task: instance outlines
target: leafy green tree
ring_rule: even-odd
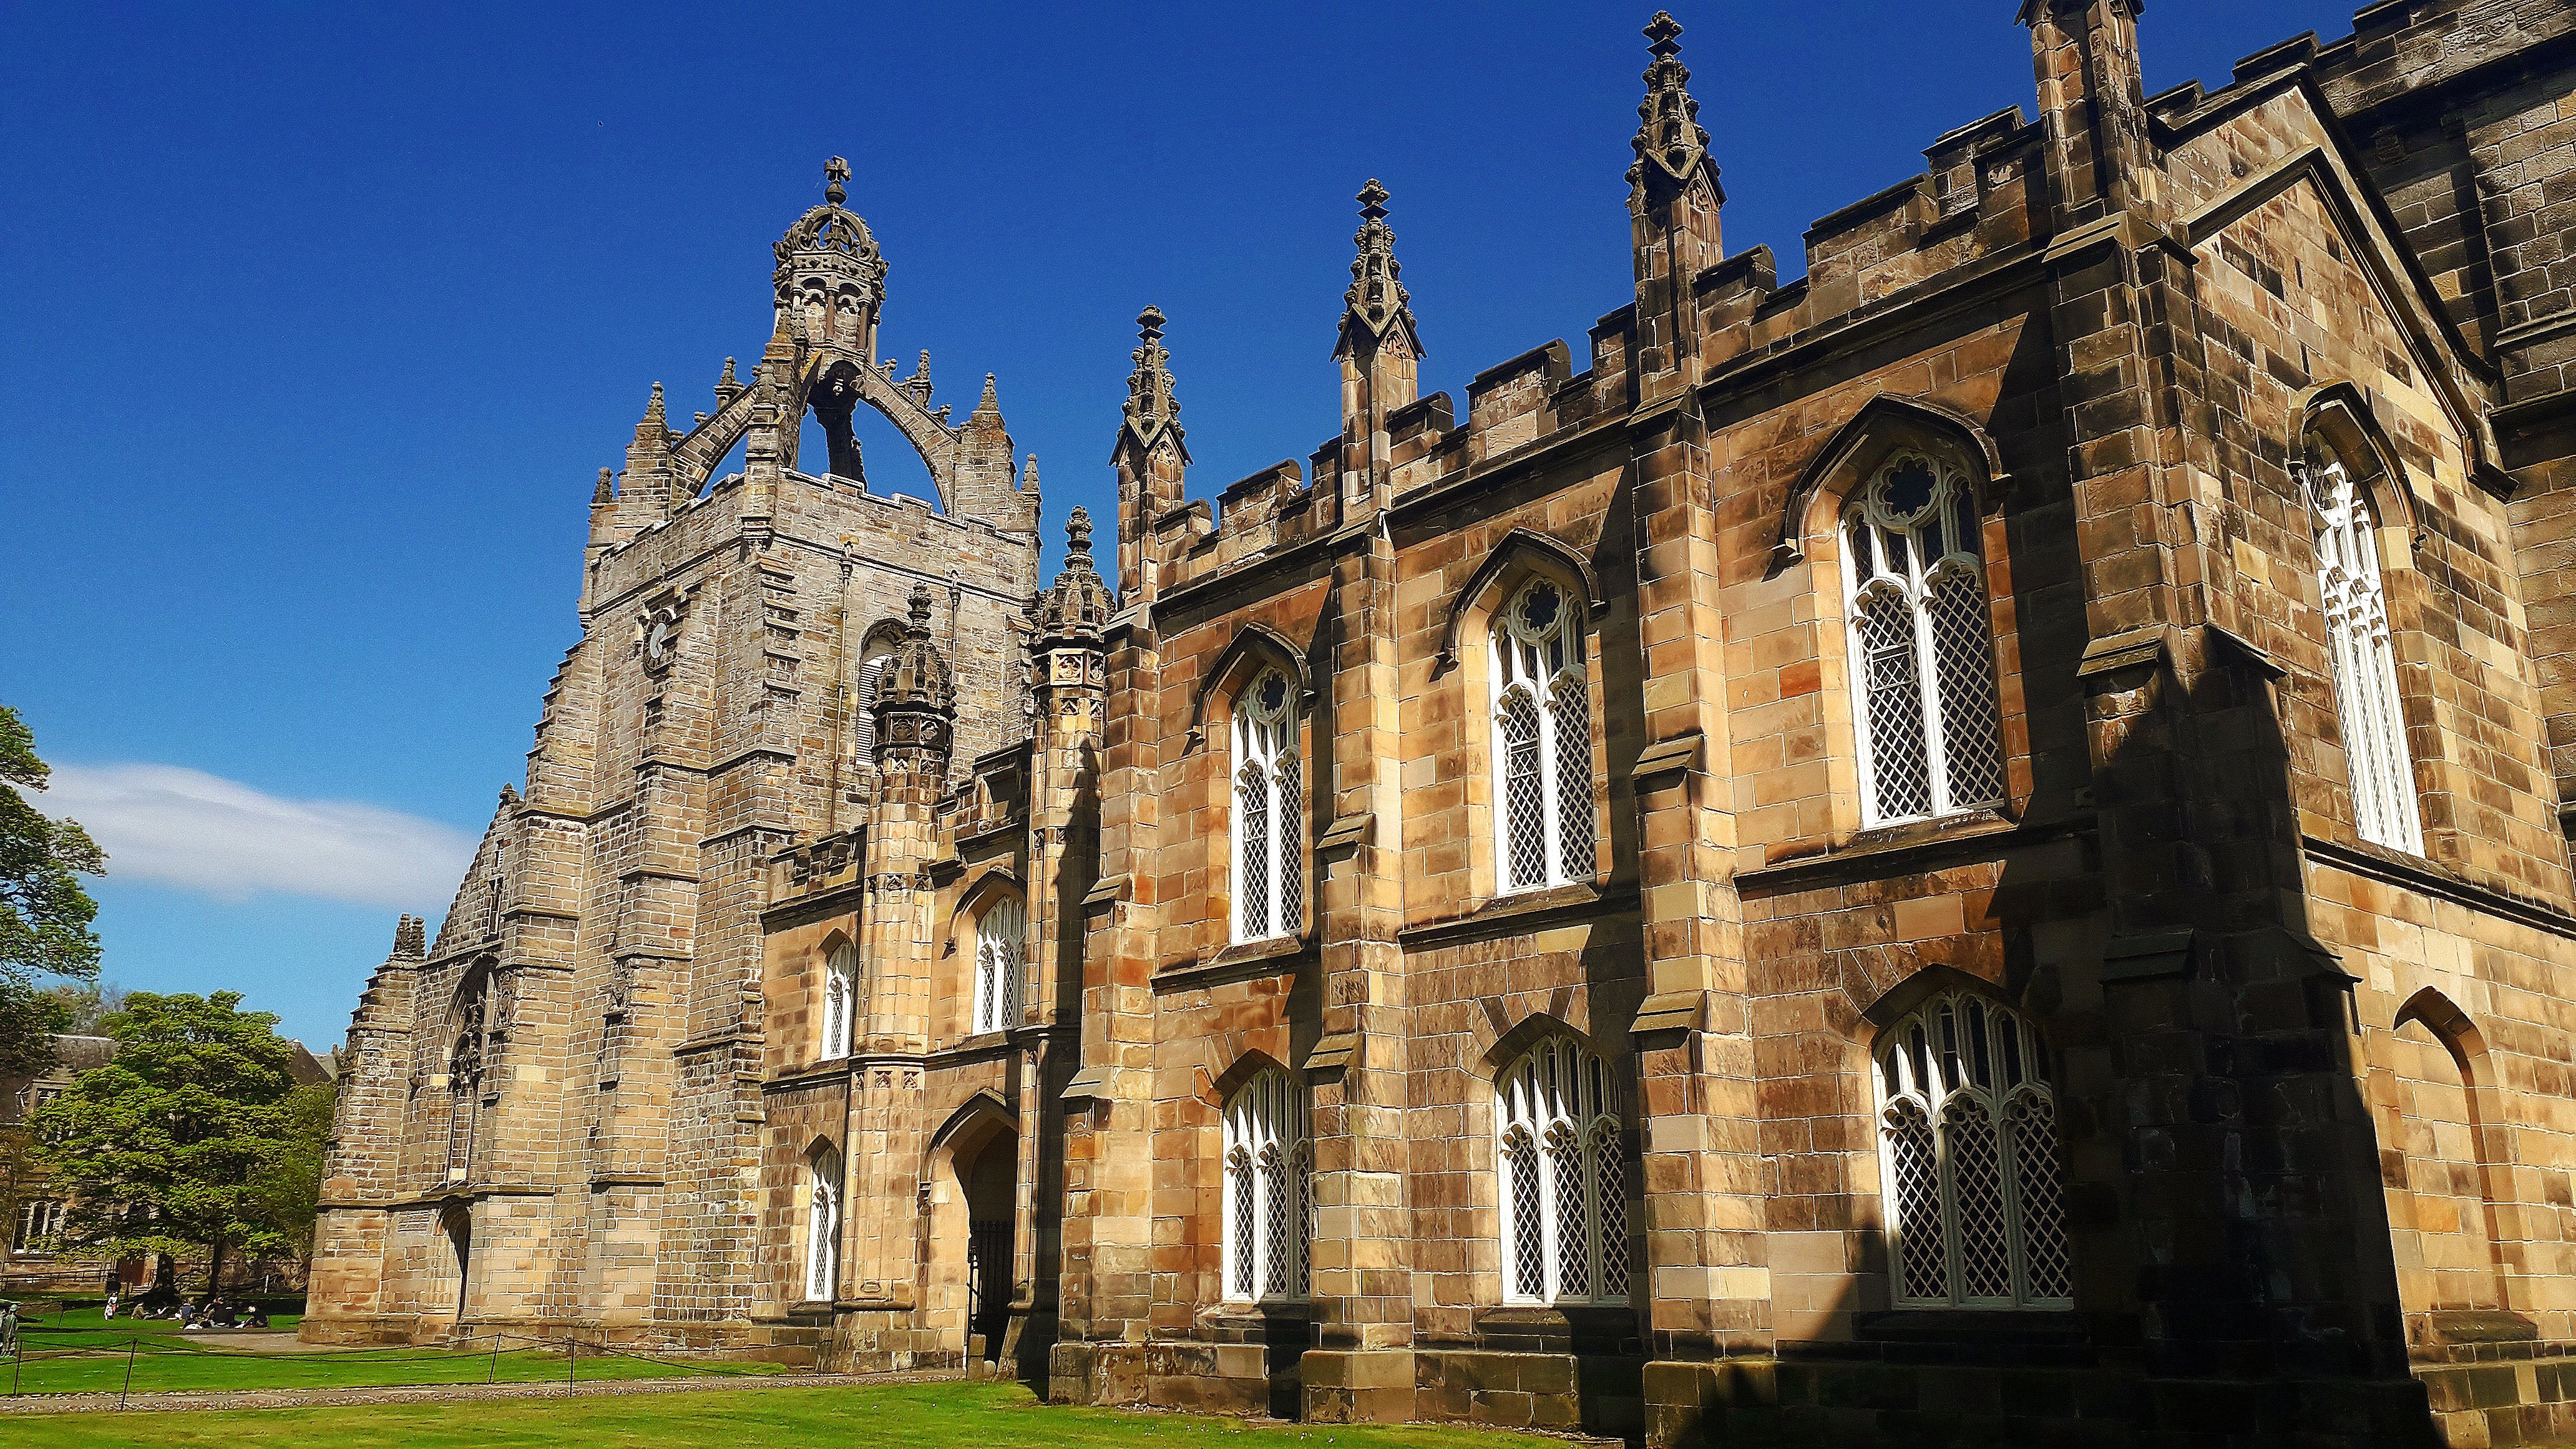
[[[260,1215],[274,1239],[300,1254],[308,1251],[318,1210],[326,1151],[338,1100],[337,1082],[294,1087],[281,1105],[283,1149],[255,1173],[252,1183]]]
[[[294,1046],[274,1032],[275,1014],[239,1011],[240,994],[133,994],[101,1026],[121,1045],[113,1061],[80,1075],[31,1119],[39,1158],[69,1202],[64,1239],[79,1249],[115,1256],[207,1252],[211,1292],[228,1253],[301,1250],[272,1207],[283,1185],[269,1175],[273,1165],[296,1157],[299,1114],[289,1067]]]
[[[20,790],[44,790],[51,770],[35,753],[32,736],[14,709],[0,704],[0,1075],[29,1074],[48,1064],[55,1016],[34,983],[47,974],[92,982],[99,970],[100,942],[91,928],[97,909],[77,877],[103,873],[105,856],[77,822],[50,820],[30,804]]]

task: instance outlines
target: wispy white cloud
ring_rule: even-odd
[[[155,880],[233,901],[267,893],[440,912],[472,855],[474,840],[444,824],[358,802],[283,799],[201,771],[167,765],[130,763],[101,766],[56,765],[48,789],[31,800],[45,815],[77,819],[108,854],[110,878]]]

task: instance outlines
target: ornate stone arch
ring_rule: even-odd
[[[1532,569],[1559,574],[1582,594],[1586,616],[1596,620],[1607,612],[1608,601],[1593,567],[1578,551],[1549,535],[1526,527],[1514,527],[1499,540],[1453,599],[1440,650],[1433,668],[1434,677],[1455,667],[1460,661],[1460,642],[1470,618],[1488,599],[1509,592],[1505,586],[1518,582],[1518,574]]]
[[[958,895],[949,917],[949,950],[953,952],[958,931],[972,918],[980,918],[983,912],[1005,897],[1027,904],[1027,888],[1019,875],[1007,864],[995,862],[984,866]]]
[[[2346,379],[2314,385],[2295,399],[2299,422],[2288,453],[2306,499],[2314,503],[2313,471],[2339,461],[2357,488],[2370,500],[2382,527],[2403,526],[2411,549],[2422,546],[2421,496],[2360,387]],[[2382,558],[2383,567],[2407,567],[2407,560]]]
[[[1210,1105],[1222,1108],[1244,1084],[1266,1071],[1280,1071],[1293,1082],[1302,1082],[1303,1074],[1292,1069],[1266,1051],[1256,1048],[1239,1051],[1230,1065],[1210,1078],[1205,1096]]]
[[[2509,1310],[2513,1307],[2499,1210],[2514,1202],[2511,1140],[2489,1049],[2475,1020],[2439,989],[2428,984],[2410,995],[2391,1020],[2392,1033],[2410,1024],[2420,1025],[2449,1056],[2460,1078],[2483,1213],[2481,1227],[2494,1276],[2497,1305]],[[2404,1139],[2395,1145],[2404,1151]]]
[[[971,1129],[990,1126],[1014,1132],[1018,1131],[1018,1116],[1015,1108],[995,1089],[988,1087],[979,1089],[956,1107],[928,1139],[928,1150],[934,1155],[969,1135],[982,1136]]]
[[[1981,515],[1998,507],[2007,478],[2000,452],[1990,435],[1970,417],[1926,400],[1881,393],[1862,406],[1815,454],[1785,497],[1766,574],[1770,578],[1807,558],[1807,541],[1817,531],[1817,501],[1837,498],[1890,451],[1905,443],[1941,445],[1966,467]]]
[[[1629,1055],[1629,1043],[1615,1036],[1596,1036],[1573,1019],[1586,1013],[1569,1010],[1568,993],[1561,988],[1546,1009],[1533,1010],[1497,1033],[1467,1065],[1472,1074],[1489,1085],[1537,1045],[1554,1034],[1569,1037],[1608,1062],[1619,1063]],[[1499,1016],[1504,1009],[1500,998],[1485,998],[1482,1004],[1489,1019]]]
[[[2036,1013],[2029,1012],[1997,983],[1949,965],[1935,963],[1922,966],[1883,990],[1875,999],[1861,1009],[1850,1028],[1856,1043],[1866,1050],[1874,1048],[1878,1034],[1909,1016],[1917,1008],[1934,997],[1955,993],[1978,995],[2015,1012],[2044,1033],[2045,1024]]]
[[[1194,752],[1205,744],[1207,719],[1213,699],[1230,699],[1266,665],[1279,667],[1297,689],[1299,713],[1304,716],[1314,700],[1314,689],[1304,655],[1285,635],[1261,623],[1245,623],[1239,628],[1232,642],[1218,655],[1194,688],[1186,749]]]

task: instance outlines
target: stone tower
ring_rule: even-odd
[[[991,377],[963,423],[933,401],[927,354],[907,380],[876,358],[888,267],[865,221],[845,206],[848,169],[835,158],[824,195],[774,246],[772,334],[746,376],[727,358],[708,412],[678,428],[657,382],[618,471],[595,486],[580,605],[582,632],[549,690],[523,795],[508,789],[434,943],[411,928],[373,980],[353,1027],[362,1057],[332,1164],[318,1239],[328,1289],[312,1321],[316,1337],[413,1340],[540,1323],[653,1342],[753,1341],[751,1216],[762,1102],[755,1082],[771,1030],[761,993],[762,916],[773,857],[799,839],[867,827],[881,812],[928,817],[950,765],[1026,736],[1028,609],[1037,589],[1037,485],[1020,486]],[[850,426],[857,406],[876,407],[920,453],[937,497],[923,500],[870,488]],[[828,458],[800,458],[798,436],[809,411],[828,440]],[[739,442],[743,471],[713,476]]]

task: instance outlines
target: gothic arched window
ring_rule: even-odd
[[[2005,778],[1986,579],[1978,545],[1978,519],[1966,478],[1922,452],[1902,451],[1891,457],[1856,494],[1844,518],[1844,586],[1865,823],[1876,826],[1999,804],[2004,798]]]
[[[821,1058],[828,1060],[847,1056],[850,1052],[855,996],[856,951],[850,944],[844,942],[834,948],[828,959],[823,990]]]
[[[839,1155],[828,1148],[818,1150],[808,1161],[809,1195],[804,1294],[808,1301],[829,1302],[837,1293],[842,1168]]]
[[[2007,1007],[1972,993],[1935,998],[1883,1033],[1876,1049],[1882,1164],[1895,1302],[1906,1305],[2063,1308],[2071,1303],[2071,1272],[2053,1102],[2043,1045],[2025,1022]]]
[[[446,1067],[449,1104],[447,1180],[460,1183],[469,1177],[487,1068],[487,1054],[492,1027],[490,1002],[491,972],[477,966],[452,1003],[449,1019],[450,1037]]]
[[[2410,754],[2394,666],[2391,632],[2374,521],[2368,501],[2339,461],[2317,470],[2318,565],[2331,662],[2358,833],[2372,843],[2420,855],[2423,847]]]
[[[1311,1148],[1303,1090],[1283,1070],[1263,1070],[1237,1090],[1225,1107],[1223,1118],[1224,1212],[1223,1296],[1229,1301],[1246,1302],[1304,1298],[1309,1290],[1309,1255],[1314,1206]]]
[[[1550,579],[1532,579],[1513,596],[1491,627],[1494,797],[1496,803],[1498,873],[1504,893],[1588,881],[1594,879],[1598,831],[1595,813],[1591,715],[1577,603],[1568,591]]]
[[[1022,968],[1026,920],[1024,908],[1016,898],[1004,897],[990,904],[976,921],[971,1031],[977,1034],[1006,1030],[1017,1023],[1022,991]]]
[[[1540,1043],[1497,1079],[1503,1290],[1506,1303],[1625,1302],[1629,1295],[1629,1246],[1625,1160],[1611,1074],[1602,1058],[1568,1036],[1556,1035]]]
[[[1270,669],[1258,674],[1236,700],[1232,711],[1234,828],[1231,842],[1234,887],[1233,940],[1245,942],[1295,935],[1302,929],[1303,852],[1302,835],[1304,801],[1294,685],[1283,671]]]

